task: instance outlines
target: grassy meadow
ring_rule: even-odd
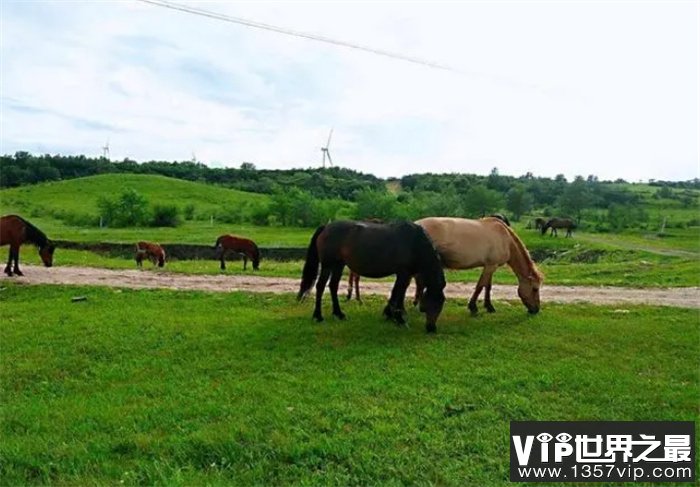
[[[365,305],[347,304],[348,321],[311,322],[311,303],[296,304],[292,296],[235,293],[221,294],[5,284],[0,292],[2,365],[0,369],[0,485],[50,484],[65,485],[117,484],[180,485],[377,485],[508,485],[508,429],[510,420],[690,420],[698,418],[699,378],[700,342],[697,310],[633,306],[621,311],[612,307],[580,305],[549,305],[538,316],[528,316],[520,306],[502,306],[495,315],[468,316],[461,301],[448,301],[435,336],[425,335],[420,314],[409,309],[411,328],[401,329],[380,319],[381,300],[369,297]],[[77,295],[88,297],[86,301],[70,302]]]

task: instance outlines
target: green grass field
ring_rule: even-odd
[[[247,485],[499,485],[507,485],[509,420],[694,420],[698,416],[700,343],[697,310],[629,306],[626,314],[612,308],[580,305],[552,305],[533,318],[518,306],[501,308],[496,315],[468,317],[463,302],[448,301],[435,337],[424,334],[421,317],[411,309],[411,329],[398,328],[380,319],[381,300],[371,299],[363,306],[348,304],[348,320],[313,324],[310,303],[297,304],[291,296],[120,290],[41,286],[26,287],[8,284],[0,293],[3,315],[0,325],[1,358],[0,485],[48,484]],[[87,302],[70,302],[76,295],[87,296]]]

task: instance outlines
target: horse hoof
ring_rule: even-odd
[[[24,275],[21,271],[17,270],[16,271],[15,269],[14,274],[18,276],[22,276]]]
[[[490,313],[495,313],[496,311],[496,309],[492,306],[488,307],[486,307],[487,312]]]
[[[469,306],[468,308],[470,313],[472,316],[476,316],[478,313],[478,308],[475,306]]]
[[[383,315],[385,318],[385,319],[389,320],[393,318],[391,309],[389,305],[386,305],[383,311]]]
[[[319,323],[324,321],[324,320],[323,316],[320,316],[314,315],[313,318],[315,321]]]
[[[434,324],[426,324],[426,332],[429,333],[436,333],[437,329],[436,325]]]
[[[345,314],[341,312],[342,313],[334,313],[334,315],[337,319],[341,320],[345,320],[346,319],[346,315]]]

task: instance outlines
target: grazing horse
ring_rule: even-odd
[[[162,268],[165,263],[165,251],[159,244],[141,241],[136,244],[136,253],[135,258],[137,266],[141,269],[144,258],[147,258],[155,265]]]
[[[477,301],[481,292],[485,287],[485,296],[484,305],[488,312],[495,312],[490,296],[493,273],[502,265],[507,263],[516,275],[519,283],[518,294],[521,300],[531,314],[536,314],[540,308],[539,289],[543,280],[543,276],[534,263],[523,243],[513,230],[497,219],[488,217],[478,220],[455,218],[435,218],[418,219],[417,224],[423,227],[435,245],[445,266],[451,269],[468,269],[484,267],[468,306],[473,315],[477,312]],[[415,301],[419,300],[422,294],[423,285],[418,278]]]
[[[544,218],[538,217],[539,218],[535,218],[534,222],[535,226],[535,230],[541,230],[541,228],[545,225],[546,221]]]
[[[299,301],[305,297],[317,279],[320,263],[321,269],[316,286],[316,296],[313,318],[320,322],[323,318],[321,309],[322,297],[328,278],[333,307],[333,315],[340,319],[345,318],[338,301],[337,293],[343,270],[346,265],[354,272],[362,276],[376,278],[388,276],[393,274],[397,276],[390,299],[383,312],[384,316],[404,325],[404,301],[406,290],[413,275],[418,275],[425,286],[425,292],[420,301],[420,311],[426,314],[426,332],[436,332],[436,324],[445,300],[444,292],[445,280],[439,257],[431,241],[422,228],[412,222],[399,222],[387,224],[349,221],[337,221],[318,228],[312,236],[308,249],[298,296]]]
[[[252,262],[253,270],[259,270],[260,254],[258,246],[251,240],[231,235],[221,235],[217,240],[215,244],[215,248],[217,252],[217,257],[220,261],[220,269],[225,271],[225,258],[228,253],[234,252],[242,255],[244,263],[243,269],[247,270],[247,262],[249,258]]]
[[[566,237],[572,237],[572,230],[576,229],[577,225],[573,220],[566,218],[552,218],[543,225],[541,229],[541,234],[543,235],[546,233],[547,229],[551,228],[551,232],[550,236],[554,235],[558,237],[557,229],[562,229],[562,228],[567,230]]]
[[[4,271],[9,277],[15,274],[19,276],[23,275],[19,268],[19,256],[20,246],[24,243],[32,243],[39,247],[39,254],[43,262],[46,267],[51,267],[52,265],[55,246],[42,231],[21,217],[14,215],[8,215],[0,217],[0,246],[6,245],[10,246],[9,256],[7,264]],[[14,270],[11,268],[14,260]]]

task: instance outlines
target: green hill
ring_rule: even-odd
[[[52,213],[56,210],[97,215],[98,210],[97,203],[100,196],[113,197],[126,188],[134,189],[148,199],[151,204],[162,204],[175,205],[183,209],[186,205],[194,205],[197,212],[214,214],[223,207],[230,207],[250,203],[266,203],[270,198],[265,195],[234,190],[211,185],[154,175],[122,174],[105,174],[101,175],[20,187],[0,191],[0,209],[3,214],[13,212],[41,216],[42,210]]]
[[[235,214],[253,205],[270,202],[270,196],[223,188],[215,185],[192,182],[155,175],[119,174],[100,175],[0,190],[0,214],[16,213],[27,218],[48,234],[52,238],[88,242],[132,242],[143,239],[169,243],[212,243],[219,234],[232,233],[252,238],[262,245],[275,246],[296,246],[308,244],[309,229],[290,227],[264,227],[235,222]],[[195,208],[194,220],[184,221],[178,228],[169,227],[153,228],[142,227],[122,228],[98,228],[98,199],[102,196],[114,198],[127,188],[133,189],[148,199],[149,204],[176,205],[182,210],[190,204]]]

